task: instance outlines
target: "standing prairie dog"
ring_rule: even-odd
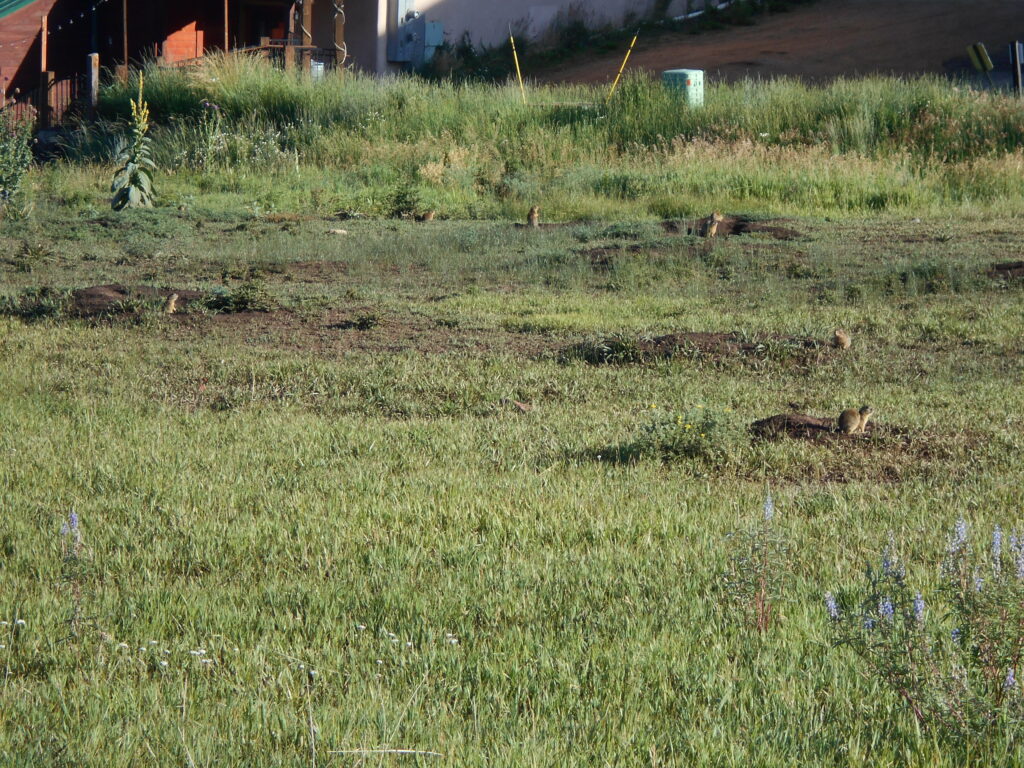
[[[873,409],[865,405],[858,410],[853,408],[844,410],[839,416],[837,422],[839,431],[844,434],[854,434],[858,432],[864,433],[868,422],[873,413]]]
[[[849,349],[851,345],[851,338],[848,333],[841,329],[836,329],[834,333],[833,346],[840,349]]]
[[[529,210],[527,221],[528,227],[539,228],[539,206],[534,205]]]
[[[713,238],[717,235],[717,231],[720,223],[724,220],[724,216],[718,212],[713,212],[711,215],[702,221],[703,226],[702,227],[704,236],[708,238]]]
[[[172,293],[167,299],[164,310],[166,314],[174,314],[176,310],[179,297],[178,293]]]

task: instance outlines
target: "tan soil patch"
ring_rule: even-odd
[[[67,312],[70,316],[82,318],[110,317],[120,315],[137,315],[143,303],[164,300],[173,294],[178,294],[179,306],[185,306],[202,298],[204,293],[192,290],[169,288],[156,288],[149,286],[126,286],[118,284],[111,284],[77,289],[72,291]]]
[[[304,317],[285,310],[269,312],[242,312],[212,315],[188,314],[173,316],[178,335],[189,337],[216,338],[225,342],[313,353],[319,355],[341,355],[352,352],[393,354],[413,351],[425,354],[457,354],[480,355],[504,351],[519,356],[540,357],[554,352],[559,342],[544,336],[489,329],[456,328],[446,327],[427,317],[379,313],[379,323],[371,328],[359,329],[359,317],[374,313],[371,308],[328,311],[315,318]]]
[[[1013,280],[1024,279],[1024,261],[1016,261],[1012,262],[1006,262],[994,264],[991,267],[988,274],[994,278],[1008,280]]]
[[[1011,30],[1020,30],[1024,21],[1019,1],[993,0],[822,0],[815,4],[757,18],[754,25],[698,34],[672,33],[641,38],[629,61],[629,69],[640,69],[659,76],[663,70],[685,67],[704,68],[709,78],[731,81],[749,77],[756,78],[790,76],[814,81],[874,73],[912,75],[970,69],[964,46],[973,41],[1005,42]],[[610,82],[620,67],[624,50],[605,54],[589,52],[585,58],[536,75],[543,82]]]
[[[838,431],[836,418],[820,418],[797,413],[781,414],[757,421],[750,425],[750,431],[755,437],[771,440],[780,439],[784,437],[820,442],[839,440],[863,440],[884,432],[889,436],[893,431],[881,428],[873,422],[869,422],[864,433],[852,434],[845,434]]]
[[[349,269],[347,262],[315,261],[303,261],[279,265],[284,280],[305,283],[315,283],[320,284],[333,282],[346,275]]]
[[[764,234],[779,240],[790,240],[802,237],[801,233],[790,227],[780,225],[778,222],[790,222],[786,219],[766,220],[757,221],[741,215],[736,216],[726,215],[718,226],[716,236],[721,237],[733,235]],[[662,229],[664,233],[672,235],[699,235],[701,218],[697,220],[667,220],[662,222]]]

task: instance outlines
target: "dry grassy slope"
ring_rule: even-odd
[[[999,0],[824,0],[813,5],[765,17],[751,27],[731,28],[699,35],[675,34],[639,44],[629,61],[630,66],[655,72],[680,67],[702,68],[713,76],[731,80],[749,76],[797,76],[814,80],[869,73],[914,74],[955,70],[968,65],[964,47],[973,42],[984,41],[992,53],[1001,55],[1010,39],[1024,39],[1024,2]],[[600,82],[612,78],[621,62],[621,54],[593,56],[564,65],[538,76],[543,81]]]

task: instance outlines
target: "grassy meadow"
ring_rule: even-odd
[[[959,736],[915,718],[903,699],[844,647],[834,647],[822,595],[858,584],[891,538],[905,557],[908,579],[931,598],[951,528],[963,516],[980,550],[994,525],[1020,526],[1024,351],[1020,329],[1024,278],[992,265],[1020,259],[1024,244],[1020,104],[931,81],[852,81],[818,89],[788,82],[712,87],[704,113],[688,112],[645,81],[632,78],[609,106],[565,106],[603,98],[591,89],[531,89],[528,108],[508,86],[427,84],[412,80],[306,83],[245,63],[221,62],[221,70],[149,74],[158,203],[154,210],[109,211],[114,124],[95,125],[66,141],[64,158],[32,169],[19,214],[0,223],[0,764],[29,766],[943,766],[1024,764],[1018,725]],[[786,552],[772,623],[760,632],[727,586],[738,531],[758,524],[769,492]],[[827,418],[868,402],[878,426],[866,435],[834,440],[754,439],[751,422],[791,411]],[[708,241],[685,233],[687,223],[716,209],[762,222],[764,229]],[[94,313],[73,290],[112,284],[137,287],[130,298]],[[665,334],[716,336],[649,355]],[[535,231],[513,226],[535,202],[551,226]],[[122,114],[131,89],[105,89],[107,116]],[[837,326],[853,334],[849,351],[827,345]],[[184,298],[173,316],[161,310],[170,291]],[[929,620],[948,635],[938,602]]]

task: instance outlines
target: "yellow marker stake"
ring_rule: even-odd
[[[632,50],[637,40],[639,32],[637,32],[632,40],[625,56],[624,60],[612,85],[608,96],[606,99],[606,103],[610,100],[616,89],[618,83],[626,66]]]
[[[515,65],[518,81],[521,91],[524,104],[527,103],[526,95],[517,54],[514,42],[514,38],[510,30],[510,41]]]

